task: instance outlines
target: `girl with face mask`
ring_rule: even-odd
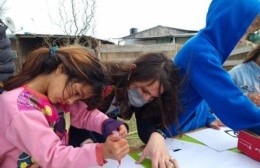
[[[128,96],[129,104],[135,107],[141,107],[145,105],[148,101],[145,100],[142,95],[138,92],[138,88],[136,87],[132,89],[128,89]]]
[[[130,119],[133,113],[139,113],[139,109],[145,109],[146,112],[143,112],[141,117],[137,118],[145,119],[154,118],[158,119],[158,125],[162,125],[158,129],[162,127],[167,126],[171,123],[177,123],[177,117],[179,109],[179,101],[177,96],[178,92],[178,87],[180,83],[179,70],[173,65],[173,61],[163,54],[161,53],[149,53],[141,56],[132,62],[103,62],[107,68],[108,74],[111,79],[111,85],[106,87],[103,94],[104,98],[103,104],[99,108],[100,112],[101,110],[111,118],[115,118],[119,117],[126,120]],[[102,142],[106,139],[99,134],[85,130],[74,128],[76,127],[70,127],[69,144],[75,146],[80,146],[82,142],[89,138],[95,142]],[[150,132],[156,132],[155,139],[164,138],[157,130],[146,130]],[[172,165],[174,161],[168,156],[163,164],[168,165]]]

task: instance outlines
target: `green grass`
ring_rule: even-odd
[[[123,120],[124,122],[128,124],[129,128],[129,133],[127,137],[128,142],[131,148],[132,147],[138,147],[143,145],[143,143],[140,139],[137,132],[136,121],[134,114],[132,118],[130,119],[132,120],[125,121],[127,120]]]

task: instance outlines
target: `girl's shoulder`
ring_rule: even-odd
[[[30,97],[23,87],[19,87],[10,91],[4,91],[0,96],[0,100],[1,112],[6,116],[7,120],[11,119],[15,116],[23,114],[25,112],[33,112],[35,109],[34,105],[33,107],[33,102],[30,98]]]
[[[52,104],[46,96],[40,93],[25,86],[23,86],[23,90],[19,93],[17,100],[17,104],[19,111],[27,111],[36,110],[37,112],[41,112],[45,117],[49,123],[50,124],[55,122],[58,118],[58,108]]]
[[[0,94],[1,98],[1,102],[5,103],[7,105],[13,104],[13,103],[17,102],[17,99],[22,91],[25,90],[21,87],[8,91],[2,91],[4,92]]]

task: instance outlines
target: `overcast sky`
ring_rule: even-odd
[[[134,27],[141,31],[159,25],[184,29],[193,30],[198,30],[204,26],[207,9],[211,0],[96,0],[96,14],[95,18],[96,22],[95,37],[103,39],[107,39],[120,38],[129,35],[130,28]],[[51,11],[56,9],[56,4],[57,0],[7,0],[6,7],[7,11],[4,17],[8,16],[11,17],[15,24],[17,30],[23,26],[23,30],[16,33],[22,33],[26,32],[35,33],[46,33],[55,34],[61,32],[48,20],[50,20],[48,15]]]

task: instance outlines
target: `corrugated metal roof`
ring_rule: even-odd
[[[46,34],[36,34],[30,33],[27,33],[23,34],[16,34],[8,35],[9,38],[47,38],[45,37],[58,39],[67,38],[71,38],[71,39],[75,38],[75,36],[69,35],[60,35],[56,34],[58,35]],[[113,42],[101,39],[99,39],[89,36],[85,36],[83,37],[89,38],[93,38],[97,40],[102,42],[104,44],[114,44]]]

